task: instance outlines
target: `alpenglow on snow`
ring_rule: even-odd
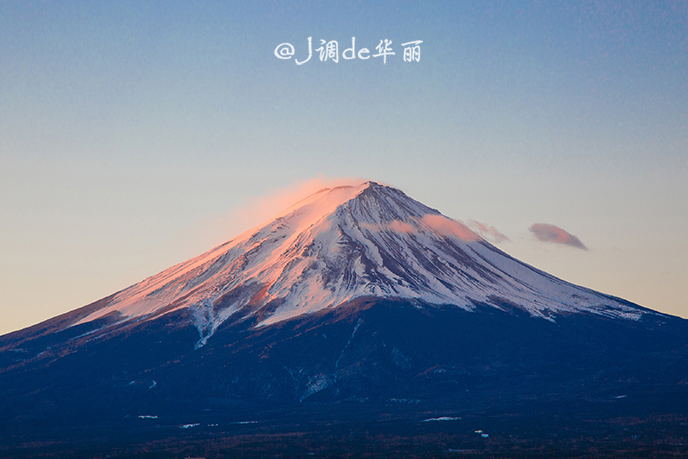
[[[428,304],[451,305],[471,311],[481,306],[522,309],[534,317],[553,320],[560,314],[586,313],[634,320],[650,312],[619,299],[568,283],[515,259],[481,238],[466,226],[409,197],[400,190],[371,181],[323,189],[300,201],[266,225],[249,231],[199,256],[174,266],[115,294],[99,308],[79,318],[75,324],[106,317],[117,322],[150,320],[180,308],[192,308],[203,345],[220,324],[238,312],[242,316],[260,313],[259,327],[340,305],[359,297],[400,298]]]

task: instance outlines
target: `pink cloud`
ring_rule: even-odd
[[[366,229],[372,231],[379,231],[390,230],[399,233],[411,233],[416,231],[416,228],[410,224],[399,220],[393,220],[392,222],[379,224],[377,223],[362,223],[361,226]]]
[[[253,226],[273,218],[284,213],[293,205],[313,194],[324,189],[340,186],[361,184],[365,180],[354,178],[331,178],[317,177],[295,183],[291,185],[277,190],[252,200],[245,205],[234,211],[232,217],[241,222],[246,226]]]
[[[473,220],[468,222],[469,227],[478,234],[485,239],[491,242],[497,243],[511,240],[507,236],[502,233],[493,226],[488,224]]]
[[[415,228],[411,225],[402,221],[398,220],[394,220],[389,224],[389,228],[393,231],[401,233],[410,233],[415,231]]]
[[[422,217],[421,222],[443,236],[454,236],[466,242],[476,241],[480,239],[478,235],[465,225],[459,222],[439,214],[427,214]]]
[[[235,237],[251,231],[258,225],[265,224],[277,216],[284,214],[295,204],[313,194],[326,188],[349,185],[359,185],[366,180],[358,178],[328,178],[323,176],[297,182],[285,187],[279,188],[258,197],[249,200],[244,204],[226,213],[219,213],[206,219],[198,231],[200,234],[194,238],[204,240],[206,245],[215,245],[226,242],[230,237]]]
[[[587,247],[575,236],[563,229],[553,224],[537,223],[532,225],[529,229],[537,239],[544,242],[548,242],[572,246],[580,249],[587,250]]]

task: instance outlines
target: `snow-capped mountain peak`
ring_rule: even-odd
[[[552,319],[558,314],[585,313],[637,319],[645,310],[608,296],[570,284],[518,261],[486,242],[466,226],[407,196],[400,190],[370,181],[323,189],[300,201],[271,221],[197,257],[174,266],[118,293],[103,307],[80,319],[79,324],[112,314],[123,321],[149,319],[180,308],[192,308],[202,345],[221,323],[237,312],[260,315],[262,326],[305,314],[337,306],[358,297],[402,298],[432,304],[446,304],[469,310],[485,305],[500,308],[519,308],[537,317]]]

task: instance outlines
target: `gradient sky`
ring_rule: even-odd
[[[688,3],[683,1],[485,2],[339,2],[7,1],[0,2],[0,284],[0,333],[20,328],[103,297],[234,236],[248,223],[238,216],[249,201],[314,177],[361,177],[384,181],[453,218],[490,223],[512,239],[498,246],[515,256],[565,279],[669,313],[688,317],[688,200]],[[421,64],[363,62],[295,64],[275,59],[272,51],[279,42],[292,41],[301,52],[307,36],[347,41],[355,34],[361,45],[373,48],[382,37],[395,41],[424,40]],[[589,250],[539,241],[527,230],[534,223],[552,223],[576,235]]]

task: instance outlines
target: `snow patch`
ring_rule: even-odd
[[[444,422],[461,420],[461,417],[454,417],[442,416],[444,417],[428,418],[421,421],[422,422]]]
[[[189,429],[194,428],[200,426],[200,423],[191,423],[187,424],[184,424],[177,426],[181,429]]]

